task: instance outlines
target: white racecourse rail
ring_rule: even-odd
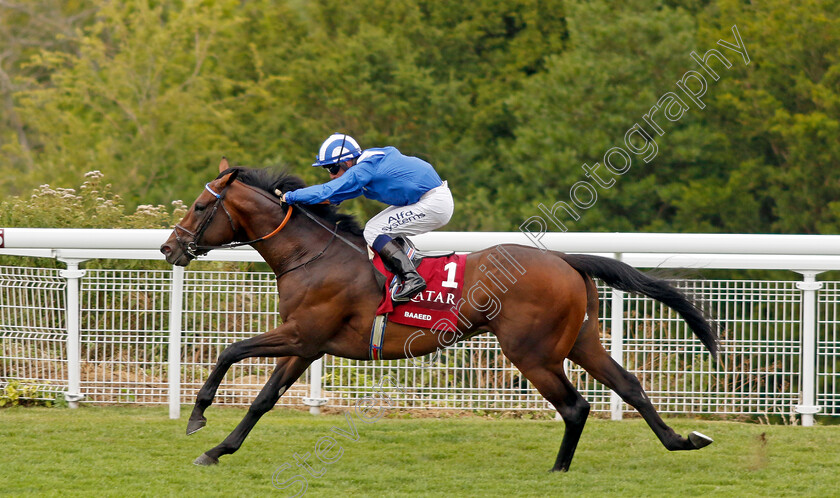
[[[162,260],[158,248],[171,232],[167,230],[113,230],[0,228],[0,255],[53,258],[66,264],[66,269],[36,268],[11,263],[0,267],[0,389],[13,381],[38,386],[43,398],[62,393],[73,408],[79,403],[169,403],[171,418],[179,417],[181,404],[190,404],[222,348],[229,343],[267,331],[278,324],[274,278],[269,271],[237,271],[233,264],[217,269],[148,269],[113,269],[98,261],[95,268],[79,269],[89,260]],[[699,277],[703,269],[786,270],[781,280],[685,278],[675,284],[702,300],[724,326],[719,363],[714,362],[675,313],[652,300],[601,287],[601,318],[604,342],[616,360],[641,378],[648,393],[661,412],[799,417],[803,425],[813,425],[815,414],[840,415],[840,282],[816,280],[819,273],[840,269],[840,236],[705,234],[545,233],[537,242],[552,250],[613,256],[639,268],[688,268]],[[281,398],[280,405],[308,405],[314,414],[322,405],[350,407],[388,377],[386,387],[395,407],[482,410],[547,410],[552,408],[503,356],[493,336],[485,334],[446,349],[432,365],[427,359],[361,362],[326,356]],[[518,232],[436,232],[413,238],[421,250],[470,252],[508,242],[533,246],[534,237]],[[274,368],[272,360],[252,359],[233,367],[218,392],[217,403],[248,404]],[[570,363],[567,372],[596,411],[608,412],[617,420],[627,408],[620,399]],[[258,262],[262,259],[250,248],[212,251],[204,261]],[[137,262],[115,266],[144,267]]]

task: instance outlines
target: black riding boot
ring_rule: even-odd
[[[401,286],[398,292],[392,294],[392,302],[399,303],[410,301],[413,296],[426,289],[426,282],[419,274],[414,265],[408,257],[393,240],[386,243],[381,249],[379,253],[386,268],[391,272],[398,276],[401,282]]]

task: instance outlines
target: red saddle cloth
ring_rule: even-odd
[[[423,259],[417,269],[428,285],[426,290],[414,296],[412,300],[395,306],[391,298],[391,286],[396,284],[397,278],[385,268],[379,255],[375,254],[373,264],[386,278],[384,297],[377,310],[376,315],[388,313],[388,321],[442,331],[453,331],[457,329],[457,305],[462,295],[466,254],[457,254],[441,257],[427,257]]]

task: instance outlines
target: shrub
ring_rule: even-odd
[[[0,227],[51,228],[109,228],[138,229],[171,228],[186,214],[188,207],[180,200],[173,201],[170,209],[162,205],[140,205],[132,213],[127,210],[120,196],[112,191],[112,185],[104,182],[104,175],[98,171],[90,171],[84,175],[84,180],[78,189],[68,188],[54,188],[47,184],[34,189],[30,196],[13,197],[0,203]],[[50,268],[59,268],[64,266],[53,259],[12,257],[0,257],[0,264],[8,264],[16,266],[38,266]],[[139,267],[166,268],[162,262],[151,263],[123,262],[109,263],[110,267],[135,269]],[[90,268],[102,265],[102,261],[86,266]]]
[[[84,175],[85,179],[78,189],[68,188],[54,188],[47,184],[39,186],[29,197],[13,197],[9,200],[0,203],[0,226],[11,227],[44,228],[170,228],[186,214],[187,206],[180,200],[173,201],[171,213],[164,205],[139,205],[133,213],[128,213],[120,197],[112,191],[112,186],[103,182],[104,175],[98,171],[91,171]]]
[[[46,398],[39,385],[24,383],[18,380],[11,380],[0,393],[0,408],[4,408],[18,406],[46,406],[50,407],[55,405],[55,399]]]

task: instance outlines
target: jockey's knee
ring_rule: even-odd
[[[370,246],[376,253],[380,252],[384,246],[388,243],[393,240],[389,235],[383,234],[378,234],[370,245]]]
[[[374,242],[379,235],[381,235],[381,231],[375,228],[368,226],[366,226],[363,233],[364,238],[368,246],[373,247]]]

